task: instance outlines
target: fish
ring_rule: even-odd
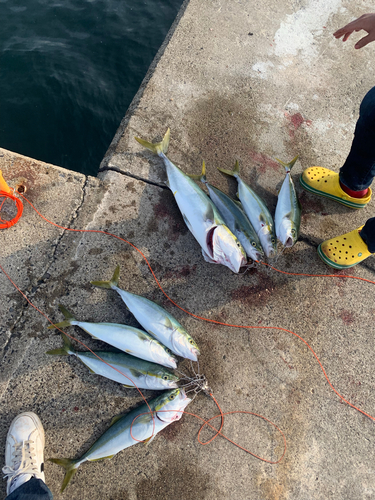
[[[241,267],[245,265],[247,261],[245,251],[240,243],[227,226],[213,203],[204,191],[178,167],[169,160],[166,155],[170,138],[170,131],[169,127],[162,141],[154,144],[137,137],[134,138],[143,146],[159,156],[164,163],[168,180],[167,185],[173,194],[186,225],[201,247],[203,256],[206,262],[225,265],[235,273],[238,273]]]
[[[180,323],[170,314],[165,309],[153,302],[143,297],[121,289],[118,286],[120,266],[117,266],[110,281],[95,281],[91,282],[92,285],[117,291],[121,297],[126,306],[146,331],[160,342],[169,348],[174,354],[197,362],[197,357],[200,353],[199,349],[196,343]]]
[[[298,239],[301,221],[301,205],[297,196],[294,184],[290,172],[298,158],[298,154],[292,161],[287,164],[278,159],[276,160],[285,167],[286,175],[278,195],[278,199],[275,214],[275,219],[276,235],[277,237],[284,247],[289,248],[293,246]]]
[[[101,340],[133,356],[171,368],[177,368],[177,361],[169,349],[146,332],[136,328],[126,325],[111,323],[97,323],[78,321],[74,317],[64,306],[60,305],[59,308],[65,317],[64,321],[48,327],[49,329],[58,327],[60,329],[75,325],[80,327],[95,339]]]
[[[76,357],[89,368],[90,372],[97,374],[121,384],[128,388],[132,388],[136,387],[140,389],[159,390],[178,388],[179,377],[161,365],[143,360],[122,352],[95,351],[93,352],[88,351],[82,352],[76,351],[66,334],[62,334],[63,344],[63,348],[47,351],[47,355],[72,355]],[[120,373],[112,368],[116,368]]]
[[[200,180],[207,188],[211,199],[219,211],[224,221],[228,227],[241,243],[248,257],[258,262],[264,255],[260,241],[252,225],[244,211],[241,203],[236,201],[219,189],[209,183],[206,178],[206,172],[205,163],[203,160],[201,175],[189,175],[189,177],[195,180]]]
[[[58,458],[51,458],[50,461],[63,467],[66,471],[61,488],[61,492],[63,492],[80,465],[88,461],[97,461],[103,459],[110,459],[121,451],[136,444],[141,441],[150,443],[159,432],[173,422],[180,419],[185,408],[192,400],[186,396],[184,389],[178,388],[164,393],[158,397],[150,401],[148,407],[146,403],[136,408],[122,416],[117,416],[113,418],[110,426],[81,457],[76,459]],[[149,407],[153,413],[151,415]],[[139,417],[134,421],[137,416]]]
[[[277,251],[277,242],[274,227],[273,219],[264,201],[253,191],[251,187],[242,180],[239,173],[239,164],[237,160],[233,170],[229,170],[218,168],[219,171],[227,175],[235,177],[238,183],[238,189],[237,196],[241,202],[244,210],[256,232],[260,240],[263,249],[267,258],[272,258],[276,257]]]

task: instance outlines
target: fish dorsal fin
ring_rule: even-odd
[[[130,385],[123,384],[123,387],[128,388],[134,388],[134,386]]]
[[[112,426],[119,420],[124,416],[120,414],[121,415],[117,415],[112,418],[110,425],[110,427]]]

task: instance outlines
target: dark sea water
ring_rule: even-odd
[[[157,51],[162,43],[184,0],[0,0],[0,147],[86,174],[96,175],[101,161],[130,103],[138,89]]]

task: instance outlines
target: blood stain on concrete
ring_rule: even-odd
[[[268,156],[262,153],[260,153],[253,151],[249,151],[249,155],[252,161],[259,167],[257,171],[261,174],[263,174],[268,170],[266,169],[271,169],[275,171],[280,171],[280,164],[276,161]]]
[[[342,320],[346,325],[350,325],[354,323],[355,322],[355,318],[353,312],[346,310],[342,310],[340,313],[340,317]]]
[[[241,302],[246,305],[250,306],[254,306],[265,305],[272,296],[274,290],[274,286],[272,280],[268,277],[259,273],[258,277],[259,279],[259,283],[255,285],[244,285],[236,289],[231,292],[231,296],[232,300],[236,300]]]
[[[300,128],[302,124],[306,124],[307,126],[311,126],[312,122],[312,121],[304,118],[299,112],[292,115],[290,113],[286,112],[285,111],[285,116],[288,122],[288,129],[290,138],[293,140],[295,139],[296,131]]]

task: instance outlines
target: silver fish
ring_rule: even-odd
[[[74,316],[61,305],[59,307],[66,319],[62,322],[50,326],[47,328],[53,328],[57,327],[61,329],[68,326],[77,325],[85,331],[95,339],[101,340],[127,353],[142,359],[166,366],[170,368],[177,368],[176,358],[172,354],[169,349],[155,339],[147,333],[139,329],[124,325],[112,323],[96,323],[77,321]]]
[[[238,161],[237,160],[233,171],[220,168],[218,170],[237,179],[238,185],[238,190],[237,195],[241,202],[244,210],[255,230],[259,238],[265,253],[268,258],[275,258],[277,251],[277,242],[274,230],[274,226],[272,217],[266,205],[262,199],[240,178]]]
[[[192,180],[168,159],[165,154],[168,148],[170,136],[170,132],[168,128],[162,142],[153,144],[139,138],[134,137],[140,144],[162,158],[165,166],[168,179],[167,185],[171,189],[186,225],[202,248],[202,253],[205,260],[211,263],[222,264],[230,268],[233,272],[238,273],[241,266],[245,265],[247,261],[245,252],[241,244],[225,224],[215,206],[203,190]]]
[[[151,442],[155,435],[171,423],[180,419],[185,408],[192,401],[186,395],[183,389],[177,389],[166,392],[149,402],[152,413],[151,416],[149,407],[144,404],[131,411],[123,416],[114,417],[109,428],[91,447],[91,448],[78,459],[61,459],[53,458],[48,460],[62,466],[66,471],[61,488],[62,493],[80,465],[87,461],[96,461],[102,459],[110,459],[122,450],[134,445],[141,441]],[[133,421],[138,415],[142,415],[137,420]]]
[[[121,289],[118,286],[120,267],[117,266],[111,281],[94,281],[90,283],[96,286],[114,290],[118,292],[127,307],[146,331],[160,342],[166,346],[174,353],[182,357],[195,361],[200,353],[197,345],[193,339],[177,320],[163,308],[155,303],[143,297]]]
[[[291,162],[286,164],[278,159],[276,160],[285,167],[286,175],[278,195],[278,199],[276,207],[275,216],[276,235],[285,248],[292,247],[297,241],[299,234],[301,219],[301,205],[298,199],[290,172],[298,158],[298,154]]]
[[[140,389],[159,390],[177,388],[178,386],[179,377],[161,365],[143,360],[122,352],[94,351],[94,353],[89,351],[81,352],[74,349],[72,344],[66,335],[62,333],[63,343],[63,348],[51,350],[46,353],[52,355],[71,355],[75,356],[79,359],[88,367],[91,372],[120,383],[128,388],[132,388],[136,387]]]
[[[211,199],[219,211],[228,227],[241,243],[248,257],[256,261],[261,259],[264,254],[259,238],[244,211],[240,202],[236,201],[219,189],[209,183],[206,178],[205,162],[203,160],[202,171],[201,175],[189,175],[192,179],[199,180],[204,183],[208,190]]]

